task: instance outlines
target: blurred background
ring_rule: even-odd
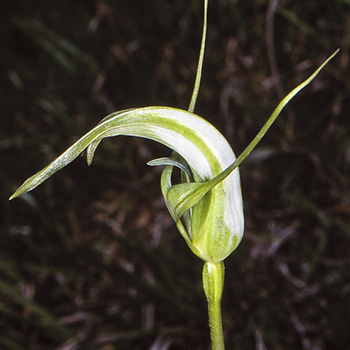
[[[0,350],[148,349],[152,350],[211,349],[206,304],[201,284],[202,262],[190,252],[165,208],[159,187],[160,168],[146,167],[146,162],[157,157],[171,155],[169,150],[149,140],[127,137],[106,139],[98,149],[92,166],[88,167],[84,158],[80,157],[32,192],[10,202],[8,198],[24,180],[46,165],[112,111],[133,107],[163,105],[187,109],[193,86],[202,29],[203,0],[60,0],[5,0],[0,3],[0,68],[0,180]],[[210,0],[208,37],[203,76],[196,112],[214,124],[225,136],[237,154],[246,147],[285,94],[303,81],[337,48],[342,49],[312,83],[292,101],[253,153],[240,167],[246,224],[245,236],[239,247],[226,261],[226,278],[223,299],[223,322],[227,349],[308,349],[350,349],[350,210],[349,181],[350,159],[350,78],[349,74],[350,0],[299,1],[295,0]]]

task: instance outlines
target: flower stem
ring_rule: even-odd
[[[212,350],[224,350],[225,348],[223,336],[222,322],[221,317],[221,300],[224,282],[224,263],[222,262],[217,263],[205,262],[203,269],[203,284],[204,290],[208,303],[208,308],[210,331],[211,334]]]

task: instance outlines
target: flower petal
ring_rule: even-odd
[[[103,138],[122,135],[145,137],[159,142],[181,154],[191,168],[196,181],[203,181],[211,178],[219,173],[234,160],[234,154],[225,139],[213,126],[202,118],[192,113],[178,109],[166,107],[147,107],[143,108],[127,110],[111,114],[103,120],[94,128],[75,143],[66,151],[47,166],[24,182],[20,188],[12,195],[10,200],[33,189],[73,160],[88,147],[87,153],[88,163],[91,163],[96,147]]]

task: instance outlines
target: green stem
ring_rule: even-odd
[[[222,262],[217,263],[205,262],[203,269],[203,284],[204,290],[208,303],[208,308],[210,331],[211,334],[212,350],[224,350],[225,348],[223,334],[221,315],[221,300],[224,282],[224,263]]]

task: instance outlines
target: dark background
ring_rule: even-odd
[[[75,350],[149,349],[153,350],[210,349],[206,304],[201,284],[202,262],[192,254],[177,231],[164,205],[159,186],[160,169],[145,166],[147,160],[171,154],[168,149],[143,139],[122,137],[105,140],[99,148],[91,167],[80,157],[32,192],[9,203],[7,199],[25,179],[46,165],[110,112],[132,107],[165,105],[187,109],[191,95],[200,43],[203,7],[202,0],[44,0],[5,0],[0,3],[0,181],[0,348],[4,350],[37,349]],[[226,261],[226,278],[223,299],[223,322],[227,349],[332,349],[350,349],[350,236],[349,171],[350,167],[349,80],[350,0],[281,1],[275,10],[268,0],[210,0],[208,37],[203,79],[196,111],[224,133],[237,155],[246,147],[284,95],[304,80],[337,48],[342,49],[313,82],[293,100],[250,157],[240,166],[246,223],[245,237],[239,247]]]

